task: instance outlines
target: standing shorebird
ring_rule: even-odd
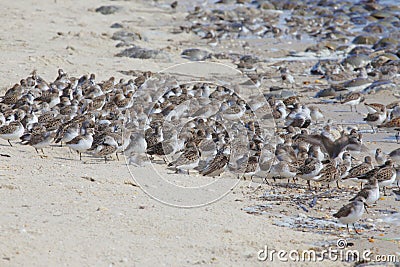
[[[322,162],[325,163],[325,164],[318,175],[312,179],[313,181],[326,183],[329,189],[331,181],[332,182],[336,182],[338,188],[340,189],[338,181],[340,178],[340,174],[338,166],[336,159],[330,159]]]
[[[364,174],[357,177],[360,180],[366,181],[367,182],[372,179],[375,178],[378,180],[379,186],[383,187],[384,194],[386,197],[385,187],[392,184],[395,181],[396,177],[396,170],[394,167],[394,163],[391,159],[387,160],[383,166],[379,166],[372,169]]]
[[[38,150],[39,148],[42,152],[44,157],[44,153],[43,148],[49,146],[51,141],[53,140],[55,133],[51,131],[47,131],[45,127],[41,126],[39,129],[34,132],[26,134],[21,137],[21,144],[25,145],[29,145],[35,148],[36,152],[39,153]]]
[[[364,187],[361,191],[359,191],[355,197],[349,200],[352,201],[353,201],[359,197],[363,197],[365,200],[365,204],[367,205],[375,203],[379,198],[380,197],[380,193],[379,188],[378,181],[376,178],[372,178]]]
[[[293,89],[294,85],[295,81],[293,76],[290,73],[289,69],[286,67],[279,67],[278,69],[280,72],[281,76],[282,84],[285,83],[290,84]]]
[[[368,172],[373,168],[372,163],[372,159],[369,155],[364,158],[364,162],[352,168],[348,171],[348,175],[347,175],[341,179],[343,180],[348,179],[355,179],[363,175]]]
[[[340,180],[348,175],[351,168],[352,161],[352,157],[350,153],[346,151],[346,152],[343,153],[342,159],[343,159],[341,163],[338,165],[340,177],[337,183],[338,185],[339,180]]]
[[[378,103],[364,103],[365,106],[369,112],[370,113],[382,112],[386,112],[386,106],[382,104]]]
[[[185,147],[183,152],[175,161],[168,164],[168,166],[175,166],[176,173],[180,172],[178,171],[186,170],[188,175],[190,173],[188,172],[198,166],[200,158],[200,154],[194,142],[188,142]]]
[[[220,148],[215,156],[206,167],[202,170],[201,169],[201,174],[204,176],[209,176],[213,177],[221,175],[225,170],[229,162],[230,158],[230,149],[229,147],[224,145],[222,148]]]
[[[104,157],[105,163],[107,162],[107,156],[112,154],[116,152],[118,148],[118,144],[113,137],[107,135],[107,136],[104,137],[104,141],[99,145],[95,148],[94,154],[97,156],[102,157]]]
[[[382,148],[377,148],[375,154],[375,159],[378,165],[382,165],[385,164],[385,163],[387,159],[387,155],[383,153],[384,152],[380,149]]]
[[[221,105],[222,117],[227,120],[238,120],[242,117],[246,110],[246,104],[244,100],[240,99],[239,99],[236,104],[235,104],[231,106],[225,105]],[[225,101],[223,104],[226,103]]]
[[[321,177],[320,171],[322,170],[323,166],[323,164],[318,159],[312,158],[307,158],[302,166],[301,165],[298,169],[297,175],[301,178],[307,181],[308,187],[310,191],[311,189],[310,181],[318,178]]]
[[[380,112],[370,113],[368,114],[366,118],[364,118],[364,122],[365,120],[367,124],[371,126],[373,132],[375,133],[378,130],[374,129],[374,126],[379,128],[378,126],[382,124],[386,119],[387,118],[387,114],[388,113],[379,111]]]
[[[316,122],[318,125],[319,120],[321,120],[325,117],[324,116],[320,108],[316,106],[311,106],[309,107],[310,111],[310,115],[312,120]]]
[[[87,128],[84,135],[79,135],[74,138],[70,141],[66,143],[67,146],[72,149],[78,152],[79,154],[79,158],[81,161],[81,154],[91,148],[93,141],[94,128],[90,128],[88,130]]]
[[[350,233],[348,225],[352,223],[355,233],[359,234],[356,229],[354,223],[359,220],[362,216],[365,210],[365,200],[364,198],[359,196],[350,203],[342,207],[337,213],[333,214],[334,217],[339,219],[339,220],[342,224],[346,224],[348,232]]]
[[[355,111],[358,112],[357,109],[357,105],[358,105],[366,99],[360,94],[362,93],[356,92],[351,92],[343,99],[341,103],[350,106],[350,111],[352,112],[354,106]]]
[[[399,143],[400,137],[399,133],[400,127],[400,117],[396,117],[387,122],[381,124],[376,127],[382,129],[383,129],[389,132],[395,132],[396,142]]]
[[[243,175],[244,180],[246,180],[246,177],[250,177],[250,180],[252,180],[254,175],[260,170],[259,161],[260,155],[260,151],[258,151],[255,153],[256,154],[249,157]]]
[[[396,170],[394,167],[394,162],[390,161],[392,160],[388,160],[385,162],[385,166],[380,169],[376,174],[374,177],[377,179],[380,187],[383,187],[384,194],[386,197],[385,187],[389,185],[393,184],[396,178]]]
[[[297,170],[294,166],[290,165],[290,163],[286,161],[280,161],[276,164],[272,165],[269,171],[271,176],[275,179],[275,177],[286,178],[288,179],[288,181],[287,185],[289,185],[290,179],[295,177],[297,172]]]
[[[14,122],[11,122],[7,125],[0,127],[0,138],[7,140],[10,145],[11,147],[12,145],[10,141],[11,140],[16,140],[20,138],[24,133],[24,129],[25,130],[21,122],[17,121],[12,121]]]
[[[400,148],[398,148],[390,152],[388,156],[389,156],[389,158],[398,164],[400,164]]]

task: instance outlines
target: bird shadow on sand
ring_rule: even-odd
[[[74,158],[70,157],[55,156],[52,158],[57,159],[71,161],[79,161],[79,157]]]

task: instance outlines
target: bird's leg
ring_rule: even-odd
[[[255,175],[251,175],[250,180],[248,187],[249,188],[250,188],[253,182],[253,176]]]
[[[12,145],[10,141],[11,140],[7,140],[11,147],[12,147]]]
[[[355,224],[353,222],[353,227],[355,232],[357,233],[355,234],[362,234],[360,233],[356,230]]]
[[[337,180],[336,183],[338,189],[341,189],[339,185],[339,180]]]
[[[107,158],[108,157],[104,156],[105,163],[107,163]]]
[[[307,180],[308,187],[311,192],[311,189],[312,191],[311,186],[310,180]]]
[[[47,158],[47,157],[44,152],[43,148],[41,148],[41,152],[43,154],[39,156],[42,158]]]
[[[267,177],[266,177],[264,178],[263,179],[263,184],[265,181],[266,184],[270,185],[268,181],[267,182]]]
[[[364,204],[364,207],[367,214],[369,214],[367,207],[370,207],[366,204]]]
[[[350,234],[350,233],[349,229],[348,224],[346,224],[348,233]]]
[[[81,160],[81,152],[77,152],[79,153],[80,162]]]
[[[116,151],[116,156],[118,161],[119,161],[119,157],[117,152]]]
[[[39,152],[36,147],[35,149],[37,153],[38,155],[39,153]]]
[[[387,195],[385,191],[385,186],[383,187],[384,195],[384,196],[388,196]]]

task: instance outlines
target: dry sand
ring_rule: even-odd
[[[244,211],[247,207],[265,203],[257,197],[273,187],[265,185],[257,192],[247,187],[248,182],[242,181],[225,197],[215,203],[198,208],[187,209],[168,206],[153,199],[136,185],[123,158],[106,163],[101,159],[85,156],[82,162],[66,148],[53,147],[45,149],[46,157],[40,157],[32,148],[16,144],[11,148],[4,139],[0,144],[0,152],[12,157],[1,157],[0,176],[1,217],[0,222],[0,266],[163,266],[215,265],[220,266],[264,266],[272,264],[257,261],[257,252],[265,246],[277,250],[302,250],[314,247],[317,242],[334,242],[339,238],[334,232],[322,234],[311,231],[301,231],[273,225],[279,213],[297,215],[305,212],[295,205],[283,205],[262,215],[250,214]],[[201,41],[189,34],[174,35],[167,32],[173,28],[170,22],[183,17],[183,12],[173,12],[168,8],[154,7],[141,1],[99,1],[29,0],[25,1],[5,1],[2,5],[3,14],[0,20],[3,29],[0,33],[1,62],[0,67],[0,85],[5,90],[35,69],[44,79],[53,80],[59,67],[74,76],[95,73],[98,81],[113,76],[120,78],[129,78],[116,71],[134,69],[158,71],[177,63],[188,62],[178,56],[183,48],[197,47]],[[109,26],[116,22],[124,22],[149,40],[137,41],[140,46],[167,50],[169,59],[145,60],[113,57],[119,50],[115,48],[116,42],[109,38],[116,31]],[[399,243],[387,241],[368,242],[368,232],[359,237],[351,238],[358,248],[374,248],[381,253],[393,253],[399,250]],[[97,13],[93,10],[103,4],[114,4],[122,7],[121,11],[107,16]],[[398,209],[392,198],[379,204],[381,208]],[[137,175],[146,175],[147,169],[135,169]],[[335,266],[343,263],[324,261],[324,265]],[[188,179],[181,175],[176,175],[177,179]],[[391,145],[386,145],[386,151],[390,151]],[[275,260],[274,265],[285,264]],[[213,182],[207,178],[201,182]],[[331,212],[327,209],[326,214],[331,217]],[[293,264],[305,266],[310,263]]]

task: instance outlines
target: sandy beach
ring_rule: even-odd
[[[0,219],[0,266],[271,266],[307,266],[320,263],[259,260],[260,250],[267,249],[301,252],[305,250],[321,251],[330,247],[335,248],[338,239],[343,239],[358,251],[370,250],[375,254],[388,254],[400,257],[398,203],[393,195],[385,197],[372,207],[359,223],[364,228],[361,235],[348,234],[345,227],[337,227],[337,220],[331,216],[356,192],[356,184],[345,184],[344,190],[332,189],[328,198],[321,191],[307,196],[305,181],[289,189],[284,186],[285,180],[249,186],[249,181],[239,180],[234,176],[223,177],[214,185],[215,179],[198,175],[174,174],[160,164],[146,165],[140,168],[129,165],[129,158],[124,155],[106,162],[101,158],[85,154],[81,162],[76,153],[54,144],[44,149],[44,155],[37,154],[34,148],[13,142],[13,146],[0,139],[0,159],[0,194],[2,215]],[[244,40],[223,42],[215,48],[208,46],[206,41],[190,33],[173,34],[173,30],[178,27],[187,14],[188,4],[179,2],[177,9],[170,9],[170,2],[152,1],[98,1],[29,0],[25,1],[7,1],[2,4],[4,12],[0,20],[3,29],[0,33],[0,73],[0,95],[34,70],[45,80],[54,80],[60,67],[71,76],[95,73],[98,82],[112,77],[129,80],[131,76],[120,73],[134,70],[162,72],[175,65],[190,62],[180,56],[182,50],[195,47],[218,53],[225,51],[242,52]],[[398,147],[394,140],[388,140],[388,135],[383,133],[373,135],[361,116],[347,111],[350,107],[328,104],[312,97],[322,83],[319,78],[302,75],[318,60],[292,61],[287,63],[296,75],[297,92],[308,103],[322,107],[326,120],[332,119],[345,125],[355,123],[363,131],[365,144],[369,148],[356,157],[361,160],[365,154],[372,155],[378,146],[387,153]],[[276,41],[266,38],[259,47],[260,40],[248,41],[251,47],[245,53],[261,53],[268,61],[259,64],[260,69],[266,70],[282,61],[288,50],[301,52],[308,45],[307,41],[289,40]],[[115,47],[120,42],[111,38],[118,29],[109,27],[115,23],[121,23],[125,29],[141,36],[134,42],[138,46],[161,51],[155,59],[142,59],[114,56],[126,47]],[[151,180],[154,172],[183,188],[211,184],[195,194],[191,190],[171,191]],[[366,95],[366,102],[379,102],[387,104],[395,100],[393,94],[383,91],[374,95]],[[119,8],[114,14],[104,15],[94,10],[102,5],[113,5]],[[354,262],[335,261],[323,259],[324,266],[353,266]],[[271,71],[273,78],[266,82],[265,88],[281,84],[279,73]],[[208,62],[223,63],[226,69],[235,67],[231,60],[211,58]],[[317,203],[313,208],[308,205],[318,195]],[[304,86],[309,83],[317,86],[313,90]],[[360,105],[359,112],[365,114],[367,110]],[[222,71],[210,67],[209,73]]]

